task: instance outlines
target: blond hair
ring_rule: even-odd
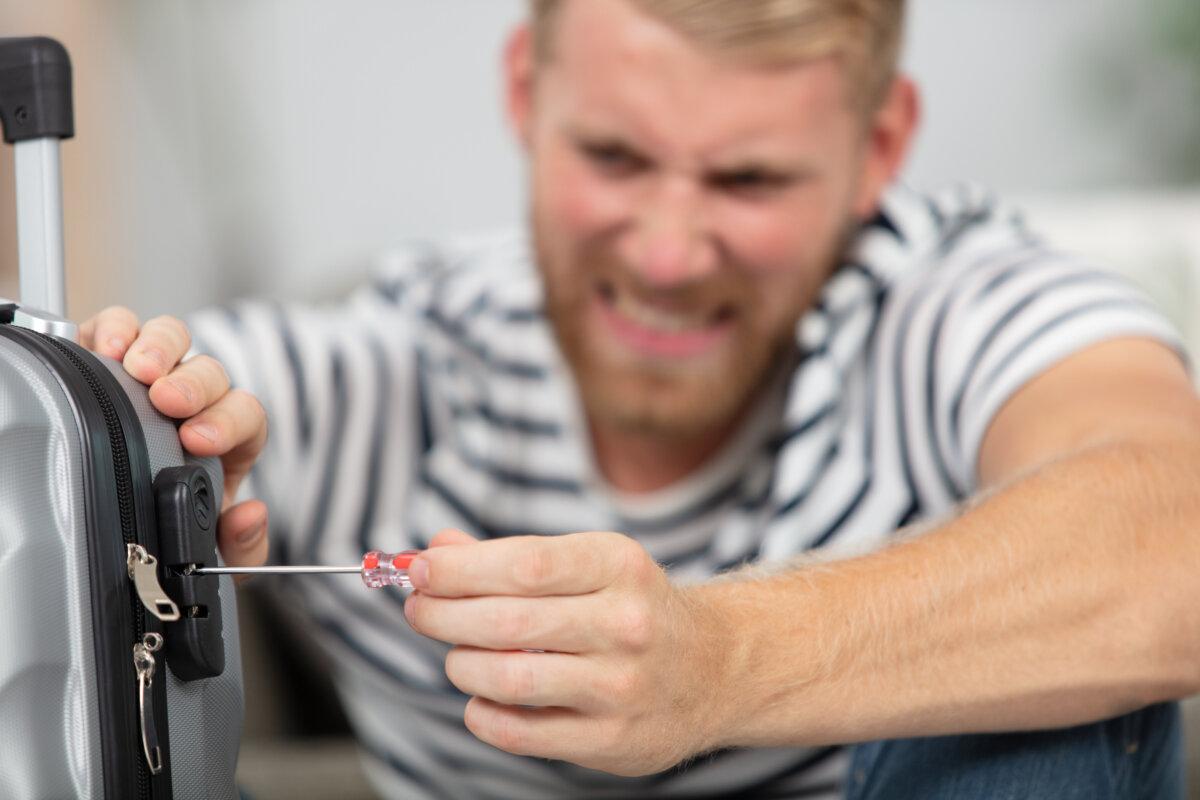
[[[834,56],[845,62],[856,104],[871,112],[881,104],[896,72],[902,34],[905,0],[628,0],[640,9],[707,49],[755,65],[772,66]],[[544,62],[552,56],[553,24],[565,0],[529,0],[537,57]]]

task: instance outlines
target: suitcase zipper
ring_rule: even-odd
[[[162,589],[157,576],[157,559],[149,554],[143,546],[138,544],[127,544],[127,573],[133,584],[138,597],[145,609],[163,622],[177,622],[181,616],[178,606]]]
[[[162,771],[163,765],[154,716],[153,694],[150,690],[156,666],[154,655],[163,645],[163,635],[149,631],[133,647],[133,660],[137,678],[138,694],[139,722],[143,751],[151,775],[157,775]],[[128,544],[127,549],[127,572],[145,609],[164,622],[178,621],[181,615],[178,607],[162,589],[157,576],[157,559],[149,554],[143,546],[138,544]]]
[[[138,546],[131,470],[128,452],[119,415],[111,399],[90,365],[67,345],[52,337],[46,336],[42,338],[73,364],[90,388],[101,410],[107,427],[114,464],[118,505],[123,540],[127,546]],[[136,584],[131,582],[130,597],[134,622],[134,662],[138,677],[139,726],[146,758],[137,760],[137,800],[150,800],[152,793],[150,777],[162,771],[161,751],[157,745],[157,730],[153,723],[153,702],[147,703],[146,698],[153,699],[153,694],[148,691],[153,672],[154,660],[148,649],[145,655],[149,658],[150,672],[143,682],[141,669],[138,665],[138,647],[146,647],[146,637],[157,636],[161,646],[161,635],[148,634],[145,629],[145,608],[138,598]],[[152,760],[147,743],[147,704],[149,708],[151,722],[150,729],[154,735],[156,760]]]
[[[152,654],[162,648],[163,640],[162,635],[151,632],[144,635],[142,641],[135,643],[133,647],[133,662],[137,676],[138,690],[139,722],[143,752],[151,774],[156,775],[162,771],[163,763],[154,717],[153,694],[151,688],[156,666],[156,660]]]

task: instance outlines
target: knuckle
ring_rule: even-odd
[[[261,566],[265,564],[269,553],[270,537],[268,529],[257,541],[251,551],[251,555],[247,556],[247,565],[252,566]]]
[[[482,708],[482,704],[476,699],[470,699],[465,706],[463,719],[465,727],[474,735],[481,739],[486,739],[486,731],[485,727],[487,715],[486,709]]]
[[[254,394],[242,389],[231,389],[227,396],[230,404],[231,416],[235,414],[238,421],[249,423],[251,430],[256,430],[265,424],[267,417],[266,411],[260,400]]]
[[[463,661],[463,651],[459,648],[455,647],[448,652],[445,660],[444,669],[447,678],[452,684],[465,693],[470,693],[467,683],[468,673]]]
[[[518,589],[529,592],[533,592],[542,588],[553,573],[552,560],[546,548],[539,542],[533,547],[529,548],[527,554],[515,562],[513,566],[513,580]]]
[[[252,415],[266,415],[261,403],[255,395],[244,389],[231,389],[228,396],[239,408]]]
[[[265,422],[267,418],[267,413],[265,407],[256,395],[250,394],[249,397],[251,405],[252,413],[256,421]]]
[[[514,646],[528,644],[531,638],[534,621],[532,613],[528,607],[521,605],[502,610],[498,615],[493,629],[498,633],[502,644]]]
[[[527,738],[515,719],[510,714],[495,714],[491,721],[491,734],[493,743],[499,748],[508,752],[519,754],[524,753],[527,746]]]
[[[644,603],[633,601],[627,601],[614,610],[611,617],[614,628],[613,633],[617,644],[620,648],[638,652],[643,651],[652,644],[655,632],[655,617]]]
[[[535,698],[536,689],[534,672],[530,660],[515,654],[504,660],[504,666],[500,672],[499,679],[500,688],[504,702],[520,704],[528,702]]]
[[[190,345],[190,333],[184,323],[178,318],[165,315],[161,315],[148,320],[144,327],[171,338],[173,344],[185,349]]]
[[[193,370],[204,375],[206,382],[219,386],[228,386],[228,376],[223,366],[214,357],[204,354],[192,357],[187,363]]]
[[[643,586],[653,581],[659,573],[659,567],[640,543],[628,536],[621,536],[620,554],[622,565],[622,573],[636,585]]]
[[[138,327],[138,317],[129,308],[118,305],[112,305],[105,308],[96,315],[95,319],[107,325],[113,325]]]

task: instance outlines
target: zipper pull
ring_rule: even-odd
[[[156,666],[156,660],[152,654],[162,648],[163,638],[159,633],[149,632],[143,635],[142,641],[133,645],[133,658],[138,684],[139,720],[143,749],[151,775],[157,775],[162,771],[163,767],[154,716],[153,694],[150,690]]]
[[[159,584],[156,571],[157,559],[149,554],[143,546],[136,544],[127,544],[127,569],[129,577],[134,583],[139,599],[148,611],[163,622],[171,622],[179,620],[181,615],[178,607],[166,594]]]

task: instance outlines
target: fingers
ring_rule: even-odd
[[[595,663],[579,656],[557,653],[501,652],[467,647],[456,647],[447,655],[445,667],[447,677],[462,692],[507,705],[553,706],[586,710],[606,710],[611,704],[605,700],[606,693],[594,691],[599,674]]]
[[[180,437],[185,449],[198,456],[221,456],[225,474],[224,478],[227,494],[235,489],[248,472],[267,440],[267,422],[264,409],[254,396],[242,390],[231,390],[211,406],[184,424],[180,430]]]
[[[225,474],[225,496],[229,502],[265,444],[267,436],[266,416],[261,404],[251,395],[243,391],[229,391],[229,378],[218,362],[207,356],[198,356],[180,364],[192,344],[190,334],[181,320],[163,315],[150,320],[139,330],[137,318],[129,309],[110,306],[80,328],[81,344],[101,354],[121,360],[126,370],[139,381],[150,386],[149,396],[153,405],[163,414],[176,419],[189,419],[180,430],[180,439],[187,452],[202,456],[221,456]]]
[[[124,355],[123,363],[127,371],[141,382],[149,385],[169,373],[187,352],[191,344],[190,335],[185,325],[177,318],[162,316],[147,321]]]
[[[429,594],[445,597],[460,597],[490,595],[534,596],[582,594],[597,590],[617,580],[627,568],[642,561],[652,565],[645,553],[632,539],[615,533],[578,533],[551,537],[525,536],[483,541],[470,546],[440,547],[425,551],[415,559],[411,569],[415,587]]]
[[[83,346],[100,354],[118,360],[123,359],[128,348],[138,336],[139,324],[137,316],[127,308],[113,306],[103,310],[80,327],[80,341]]]
[[[589,741],[595,742],[594,725],[588,717],[568,708],[523,708],[519,706],[500,704],[481,697],[473,697],[467,704],[464,716],[466,727],[480,740],[502,750],[519,755],[532,755],[554,759],[564,759],[569,756],[577,763],[582,763],[577,751]]]
[[[257,500],[250,500],[230,507],[221,516],[218,529],[218,546],[222,557],[228,566],[259,566],[265,563],[268,552],[269,542],[267,534],[268,526],[268,514],[265,504]]]
[[[229,389],[229,379],[223,367],[215,360],[208,356],[200,355],[186,361],[151,385],[149,395],[154,406],[165,415],[178,419],[186,419],[199,413],[222,397]]]
[[[607,618],[591,596],[574,596],[543,598],[503,597],[469,598],[445,598],[430,596],[418,591],[405,598],[404,613],[412,627],[425,636],[449,643],[499,650],[533,649],[571,653],[594,651],[605,647],[603,620]]]

